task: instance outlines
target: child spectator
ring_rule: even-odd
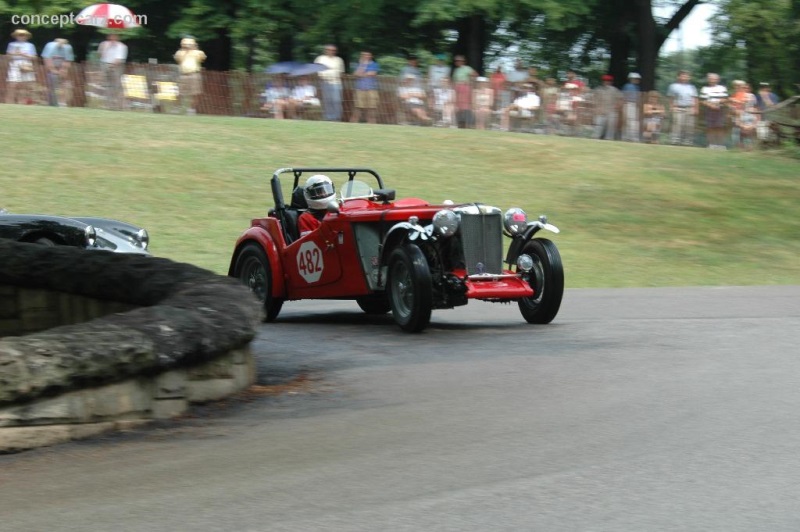
[[[655,144],[659,144],[662,122],[666,112],[665,107],[661,101],[661,94],[654,90],[647,93],[647,99],[643,106],[644,130],[643,134],[645,142]]]
[[[316,110],[321,108],[321,103],[317,95],[315,86],[309,82],[308,76],[301,76],[297,85],[292,90],[289,100],[289,115],[293,118],[299,114],[303,115],[310,110]]]
[[[489,78],[481,77],[476,78],[477,87],[473,92],[473,107],[475,112],[476,122],[476,129],[485,130],[488,119],[491,117],[493,111],[494,97],[494,90],[489,86]]]
[[[264,100],[261,110],[270,112],[274,115],[276,119],[284,119],[289,106],[289,102],[290,94],[288,89],[284,85],[283,79],[279,76],[274,79],[271,84],[268,84],[263,94]]]
[[[434,109],[438,119],[438,125],[445,127],[456,127],[455,114],[455,93],[452,89],[448,78],[441,78],[438,86],[434,88]]]

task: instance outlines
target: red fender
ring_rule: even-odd
[[[236,243],[235,250],[230,263],[228,275],[233,276],[236,262],[243,247],[248,243],[253,242],[259,245],[264,251],[270,264],[272,275],[272,296],[278,298],[285,298],[287,293],[284,278],[283,267],[280,260],[280,255],[276,241],[276,236],[281,240],[280,244],[284,246],[283,237],[278,228],[276,223],[274,228],[269,226],[274,224],[265,223],[253,226],[244,232],[238,239]],[[270,229],[277,229],[277,235],[274,235]]]

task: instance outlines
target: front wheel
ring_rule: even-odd
[[[272,296],[272,277],[270,264],[264,251],[259,245],[252,243],[245,246],[237,259],[234,271],[236,276],[256,297],[263,305],[265,312],[264,321],[270,322],[276,319],[282,307],[283,300]]]
[[[523,245],[522,254],[528,254],[533,260],[533,267],[529,273],[529,283],[534,291],[533,296],[519,300],[519,307],[523,317],[528,323],[541,324],[550,323],[558,313],[563,296],[564,284],[564,273],[561,258],[556,246],[552,241],[542,238],[535,238]]]
[[[427,261],[421,250],[415,245],[408,244],[397,248],[389,255],[387,281],[389,297],[389,302],[395,322],[404,330],[408,332],[420,332],[430,323],[433,296],[431,275]]]

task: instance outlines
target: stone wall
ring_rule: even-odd
[[[254,335],[260,306],[236,280],[188,265],[152,257],[95,252],[65,247],[48,247],[0,240],[0,318],[5,336],[0,339],[0,452],[82,436],[135,421],[167,417],[183,412],[189,403],[214,400],[249,386],[255,379],[254,365],[247,346]]]
[[[81,323],[106,315],[131,310],[136,307],[125,303],[98,299],[69,293],[0,285],[0,336],[28,334],[45,330],[62,325]]]

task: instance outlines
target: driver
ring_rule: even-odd
[[[328,204],[335,198],[335,188],[333,183],[330,178],[324,175],[318,174],[308,178],[304,187],[303,193],[309,209],[301,214],[298,219],[298,228],[301,238],[320,227],[321,221],[326,213]]]

